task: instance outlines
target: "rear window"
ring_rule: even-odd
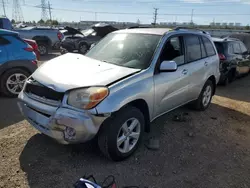
[[[218,52],[219,53],[223,53],[224,52],[223,48],[223,44],[218,42],[214,42],[215,45]]]

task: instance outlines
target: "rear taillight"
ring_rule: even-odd
[[[31,45],[34,50],[38,50],[38,47],[37,43],[34,43]]]
[[[58,39],[61,40],[63,39],[63,34],[60,32],[58,32],[57,35]]]
[[[29,46],[23,49],[26,51],[31,52],[35,51],[34,50],[33,47]]]
[[[37,65],[37,61],[35,60],[34,60],[31,62],[35,65]]]
[[[226,60],[226,58],[224,54],[218,54],[220,60]]]

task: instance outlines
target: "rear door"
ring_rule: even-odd
[[[198,98],[200,91],[204,84],[204,77],[206,69],[208,65],[209,61],[206,61],[207,56],[206,53],[205,48],[199,35],[185,35],[184,37],[186,53],[186,64],[188,67],[188,78],[187,78],[189,82],[189,92],[187,96],[187,100],[190,101]]]
[[[8,42],[10,41],[6,40],[3,36],[0,36],[0,68],[1,70],[1,66],[8,61],[8,53],[5,46],[10,43]]]

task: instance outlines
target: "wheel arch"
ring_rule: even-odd
[[[213,85],[214,85],[213,94],[214,95],[215,95],[216,89],[216,84],[217,86],[216,81],[216,79],[214,75],[211,76],[207,79],[211,81],[212,81]]]
[[[43,42],[49,44],[47,45],[51,45],[52,43],[52,42],[47,36],[36,36],[31,39],[34,40],[38,43],[41,42],[39,43]]]
[[[135,107],[140,110],[143,114],[145,122],[145,132],[150,132],[150,118],[149,109],[148,105],[144,99],[137,99],[128,103],[124,106],[122,108],[126,107],[127,106],[131,106]]]

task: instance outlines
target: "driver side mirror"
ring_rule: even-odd
[[[160,72],[175,72],[177,69],[177,65],[175,61],[163,61],[160,66]]]

